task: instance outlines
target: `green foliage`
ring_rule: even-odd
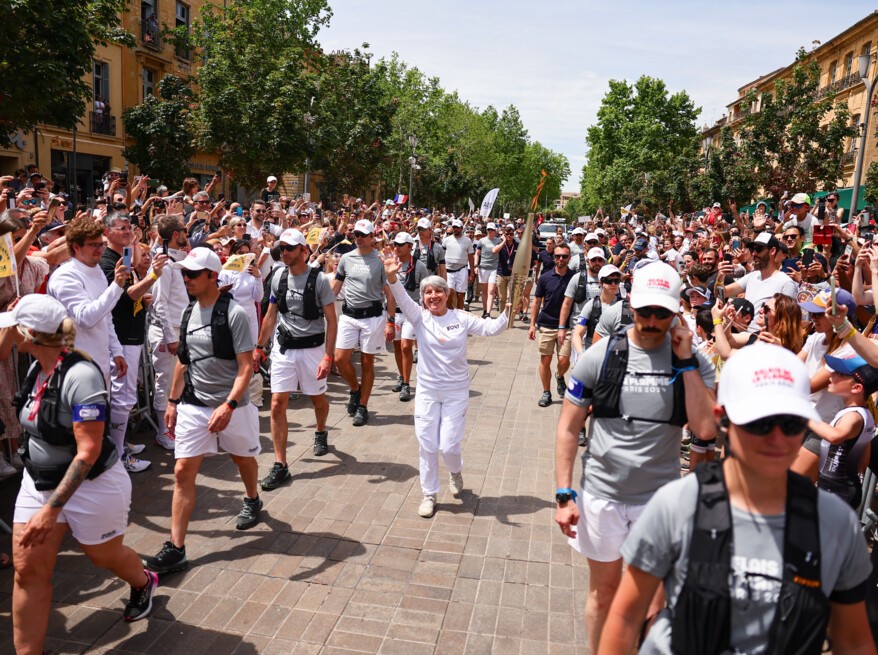
[[[846,103],[836,104],[833,93],[815,101],[815,95],[819,86],[820,69],[818,63],[803,49],[799,49],[790,79],[776,80],[773,93],[763,93],[758,111],[750,113],[744,120],[740,136],[742,149],[748,160],[752,162],[756,183],[765,194],[777,200],[787,190],[792,194],[798,191],[812,192],[818,189],[834,189],[842,177],[842,160],[845,139],[855,136],[856,130],[849,125],[850,118]],[[744,103],[752,105],[760,98],[754,88],[745,96]]]
[[[864,193],[864,198],[868,203],[873,205],[878,204],[878,162],[872,162],[867,170],[863,184],[865,188]]]
[[[310,154],[309,127],[304,117],[309,111],[311,97],[319,97],[317,85],[320,54],[315,38],[317,31],[328,23],[331,13],[325,0],[249,0],[220,7],[204,4],[200,21],[192,27],[193,43],[202,49],[203,61],[198,73],[200,100],[196,117],[197,135],[201,149],[219,152],[221,166],[239,183],[252,188],[260,187],[267,173],[279,174],[293,170],[304,170],[305,160]]]
[[[754,197],[757,191],[757,186],[754,162],[748,158],[746,152],[738,147],[729,128],[724,126],[720,134],[720,141],[710,149],[704,169],[692,182],[692,197],[699,207],[706,207],[716,201],[724,202],[728,199],[734,199],[738,205],[748,204]]]
[[[602,100],[597,123],[588,129],[586,141],[589,148],[587,165],[583,168],[582,189],[585,206],[593,208],[601,206],[613,213],[620,207],[637,200],[653,208],[665,207],[671,199],[686,206],[689,197],[688,182],[696,172],[698,163],[698,145],[695,121],[700,113],[684,90],[670,96],[664,81],[643,75],[633,86],[624,81],[611,80],[609,90]]]
[[[0,41],[4,44],[0,58],[0,147],[9,145],[9,137],[17,130],[31,131],[39,122],[72,129],[90,105],[91,88],[85,78],[91,70],[96,45],[114,43],[132,46],[134,37],[120,27],[120,14],[128,9],[126,0],[54,0],[49,4],[32,0],[0,0]]]
[[[187,164],[195,152],[194,135],[191,112],[194,94],[187,82],[173,75],[165,75],[157,85],[158,96],[147,97],[143,103],[125,111],[122,117],[127,135],[134,140],[134,144],[123,151],[124,157],[139,167],[142,172],[173,187],[179,187],[188,173]]]

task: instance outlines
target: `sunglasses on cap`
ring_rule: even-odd
[[[800,436],[806,429],[807,425],[807,419],[799,416],[781,414],[767,417],[748,423],[739,425],[738,427],[751,434],[758,436],[767,436],[778,426],[786,437]]]
[[[633,310],[641,317],[647,319],[654,317],[659,320],[666,320],[675,315],[675,312],[663,307],[648,306]]]
[[[185,269],[181,269],[181,273],[183,277],[190,279],[194,279],[199,277],[200,275],[204,273],[206,269],[194,270],[196,271]]]

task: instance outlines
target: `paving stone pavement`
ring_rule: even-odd
[[[586,652],[582,613],[588,578],[584,559],[572,552],[554,522],[553,444],[560,403],[538,408],[537,349],[520,323],[495,338],[470,338],[468,352],[472,381],[464,451],[465,493],[457,500],[444,488],[433,519],[419,518],[418,450],[413,430],[412,403],[401,403],[390,390],[396,375],[392,354],[379,357],[369,425],[355,429],[345,412],[346,388],[339,377],[330,378],[329,455],[312,457],[313,413],[307,398],[291,401],[289,459],[293,483],[263,495],[263,523],[246,533],[233,528],[244,490],[227,455],[206,459],[198,481],[197,504],[186,542],[190,571],[163,576],[151,618],[129,625],[121,620],[129,588],[92,566],[69,538],[57,562],[47,648],[53,653],[269,654],[432,653],[574,654]],[[173,458],[144,433],[130,440],[148,443],[144,457],[153,461],[152,469],[136,476],[126,544],[141,554],[154,554],[169,535]],[[11,653],[11,570],[0,571],[0,653]],[[260,413],[263,453],[258,457],[261,478],[273,464],[267,402]],[[18,479],[0,481],[0,516],[10,523]],[[10,537],[2,536],[0,550],[10,551]]]

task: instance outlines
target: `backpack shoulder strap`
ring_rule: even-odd
[[[285,313],[288,311],[287,296],[289,285],[288,279],[289,275],[289,271],[285,268],[279,277],[278,286],[278,291],[276,301],[278,309],[281,313]]]
[[[621,326],[624,327],[633,324],[633,312],[631,308],[630,301],[628,297],[622,299],[621,313],[620,318],[621,322]]]
[[[820,567],[821,553],[819,534],[819,522],[817,498],[818,494],[817,488],[807,479],[790,471],[788,477],[784,542],[784,577],[806,587],[819,588],[821,583]]]
[[[592,305],[587,325],[587,336],[590,340],[592,338],[602,314],[602,303],[599,296],[592,299]]]
[[[211,314],[211,329],[212,343],[215,356],[221,359],[235,359],[233,339],[229,323],[229,313],[231,298],[230,294],[221,294],[215,304]]]
[[[179,360],[185,365],[189,365],[189,358],[187,340],[188,327],[195,302],[196,301],[191,301],[182,314],[180,335],[179,339],[178,356]]]
[[[600,382],[608,382],[616,384],[620,384],[624,378],[627,368],[628,358],[628,343],[627,330],[622,330],[612,334],[609,338],[608,343],[599,378]]]

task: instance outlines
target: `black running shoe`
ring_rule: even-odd
[[[392,387],[391,391],[394,393],[399,393],[401,390],[404,383],[403,380],[402,376],[400,375],[397,380],[396,384]]]
[[[266,477],[261,482],[261,488],[266,491],[272,491],[291,478],[287,465],[279,462],[275,462]]]
[[[327,454],[328,450],[327,439],[328,435],[327,431],[316,431],[314,439],[313,452],[314,456],[323,456]]]
[[[578,438],[578,447],[585,447],[587,444],[587,438],[585,429],[584,428],[580,430]]]
[[[556,376],[556,382],[557,392],[560,398],[563,398],[566,392],[567,385],[565,380],[563,376]]]
[[[356,410],[352,423],[353,426],[358,427],[365,425],[369,419],[369,413],[366,407],[360,404]]]
[[[159,579],[156,573],[145,569],[148,580],[146,585],[138,589],[132,587],[129,601],[126,606],[123,615],[125,622],[131,622],[139,620],[148,616],[152,608],[152,598],[155,590],[159,584]]]
[[[407,402],[411,400],[411,390],[409,384],[404,383],[399,394],[399,400],[403,402]]]
[[[538,403],[539,407],[547,407],[552,404],[552,397],[550,391],[544,391]]]
[[[185,552],[185,546],[181,548],[177,548],[172,542],[166,541],[156,556],[144,558],[143,563],[146,568],[160,574],[164,574],[181,571],[188,569],[189,564]]]
[[[243,503],[242,508],[237,516],[236,529],[241,530],[250,529],[259,523],[260,517],[260,512],[263,506],[262,500],[258,497],[254,499],[245,497]]]
[[[354,416],[360,403],[361,395],[361,390],[357,390],[356,392],[349,392],[349,400],[347,404],[347,412],[349,416]]]

